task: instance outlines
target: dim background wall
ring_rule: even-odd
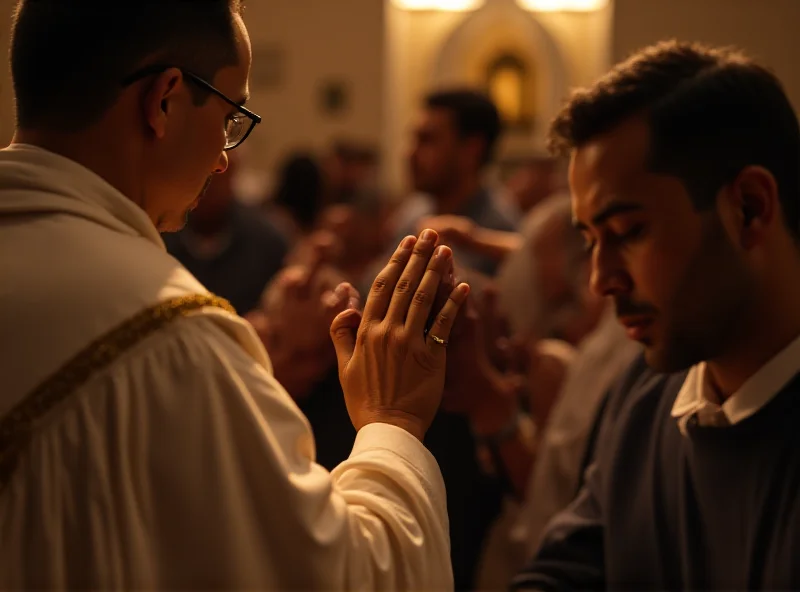
[[[245,16],[254,51],[254,70],[251,105],[265,120],[247,144],[247,165],[270,168],[278,162],[287,150],[298,148],[324,148],[333,137],[344,134],[378,144],[382,135],[384,44],[383,14],[384,6],[381,0],[253,0],[248,3]],[[328,115],[321,106],[321,95],[323,87],[331,83],[343,85],[349,101],[341,112]],[[274,85],[259,84],[258,79],[269,64],[258,63],[260,57],[270,62],[273,51],[278,51],[277,76]]]
[[[267,72],[257,63],[253,72],[267,80],[268,84],[253,84],[250,107],[264,117],[262,125],[248,140],[244,151],[247,168],[271,169],[286,151],[298,147],[319,148],[325,146],[332,137],[344,133],[377,143],[381,137],[383,98],[382,86],[384,57],[383,0],[250,0],[245,15],[256,58],[267,56]],[[7,63],[8,35],[14,0],[0,0],[0,40],[3,50],[3,63],[0,74],[0,141],[4,145],[11,139],[14,123],[13,102]],[[331,82],[344,82],[349,98],[348,106],[336,116],[326,116],[320,105],[320,88]]]
[[[466,15],[457,13],[401,14],[382,0],[251,0],[245,15],[256,53],[256,73],[268,80],[272,75],[275,83],[253,84],[252,108],[264,116],[264,123],[245,145],[247,169],[270,170],[286,151],[299,147],[324,147],[332,137],[345,132],[380,144],[384,154],[384,177],[391,188],[402,188],[404,176],[402,157],[416,104],[431,82],[431,67],[439,50]],[[800,110],[800,70],[794,63],[800,56],[800,37],[795,31],[800,20],[800,0],[615,0],[608,37],[608,58],[615,60],[648,43],[671,37],[739,45],[772,67],[784,82],[795,107]],[[606,59],[598,45],[604,38],[604,24],[596,19],[556,14],[541,16],[541,22],[554,37],[564,57],[570,84],[585,84],[598,73]],[[14,117],[12,94],[6,54],[13,0],[0,0],[0,42],[3,48],[3,64],[0,68],[0,143],[5,144],[12,138]],[[344,82],[349,93],[350,104],[339,116],[326,116],[320,106],[320,87],[330,82]],[[266,75],[259,62],[267,55]]]
[[[2,65],[0,65],[0,147],[8,144],[12,138],[14,126],[14,107],[8,59],[9,36],[12,10],[15,4],[14,0],[0,0],[0,42],[2,49]]]
[[[800,24],[800,0],[615,0],[613,44],[613,57],[618,61],[636,49],[662,39],[674,38],[740,47],[772,68],[783,81],[796,110],[800,111],[800,36],[797,31]]]

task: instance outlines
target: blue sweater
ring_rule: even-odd
[[[587,472],[585,484],[574,503],[550,524],[544,543],[530,565],[511,585],[516,590],[606,589],[619,590],[645,590],[710,589],[729,590],[760,589],[781,590],[800,589],[800,374],[757,413],[730,427],[701,427],[690,421],[687,436],[682,435],[670,411],[687,373],[660,375],[650,371],[639,358],[612,394],[600,432],[596,460]]]

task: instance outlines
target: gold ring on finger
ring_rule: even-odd
[[[430,333],[429,332],[429,337],[437,344],[446,348],[448,346],[449,342],[446,340],[434,335]]]

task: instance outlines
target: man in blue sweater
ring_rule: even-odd
[[[646,49],[619,65],[589,89],[576,92],[552,125],[554,147],[569,155],[574,219],[592,255],[592,289],[611,298],[629,337],[643,344],[646,352],[612,392],[601,430],[594,464],[587,471],[585,485],[572,505],[551,523],[543,544],[527,570],[512,585],[520,590],[603,589],[800,589],[800,212],[800,130],[796,116],[777,78],[740,53],[669,41]]]

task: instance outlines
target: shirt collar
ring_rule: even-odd
[[[679,420],[680,429],[685,432],[685,424],[691,416],[710,405],[719,407],[730,425],[738,423],[756,413],[786,386],[800,370],[800,335],[750,377],[735,393],[719,406],[718,399],[707,376],[707,364],[703,362],[691,368],[677,397],[672,409],[671,415]]]

